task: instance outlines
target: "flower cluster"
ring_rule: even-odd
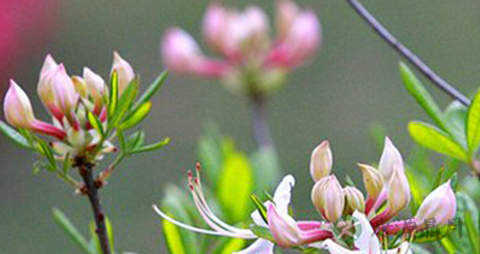
[[[378,170],[371,166],[363,164],[359,164],[367,194],[366,198],[359,189],[352,186],[342,187],[335,175],[331,174],[333,162],[333,157],[328,141],[323,142],[313,150],[310,163],[310,172],[315,183],[312,189],[311,196],[312,202],[319,214],[325,220],[297,221],[288,213],[291,196],[291,191],[295,181],[292,175],[287,175],[276,188],[273,198],[250,215],[256,227],[263,227],[268,229],[271,235],[269,239],[260,238],[255,234],[255,230],[234,227],[224,222],[215,215],[208,205],[203,193],[199,173],[199,165],[197,165],[197,176],[195,177],[189,172],[188,181],[195,204],[200,214],[212,230],[197,228],[177,221],[169,217],[158,208],[154,207],[159,215],[177,225],[196,232],[208,234],[249,239],[258,239],[247,248],[237,253],[273,253],[274,244],[286,248],[304,246],[328,250],[332,253],[380,253],[384,250],[374,232],[379,233],[378,229],[384,225],[408,205],[411,197],[409,185],[406,177],[402,158],[400,153],[390,140],[386,138],[383,152],[378,165]],[[416,224],[420,225],[416,230],[425,229],[422,225],[427,219],[435,219],[437,225],[446,225],[449,220],[453,219],[456,211],[456,200],[449,180],[438,187],[427,196],[421,205],[413,219]],[[351,214],[358,221],[361,227],[361,234],[353,241],[353,245],[345,246],[338,244],[342,236],[336,233],[340,226],[345,224]],[[397,248],[392,249],[390,253],[410,253],[408,242],[399,242]],[[399,230],[392,229],[385,232],[387,234],[397,234]],[[405,221],[394,221],[392,225],[399,225]]]
[[[83,76],[69,76],[64,65],[55,61],[51,55],[47,55],[40,73],[37,88],[38,94],[42,102],[52,117],[52,123],[45,122],[36,118],[29,98],[19,85],[14,81],[10,79],[10,86],[5,96],[4,103],[4,112],[7,122],[16,128],[23,129],[53,137],[57,141],[51,142],[51,146],[60,158],[64,158],[68,153],[71,158],[78,156],[86,156],[93,155],[97,159],[103,154],[114,151],[115,147],[100,134],[107,128],[109,112],[107,101],[109,90],[103,78],[87,67],[83,68]],[[114,58],[111,70],[115,75],[118,86],[118,91],[114,91],[120,96],[135,77],[135,73],[129,63],[118,54],[114,52]],[[91,120],[96,118],[97,122]]]
[[[275,39],[270,38],[270,29],[267,16],[261,9],[255,6],[250,6],[242,11],[229,9],[217,3],[212,4],[206,12],[203,22],[203,35],[206,42],[211,49],[221,55],[222,59],[214,59],[204,55],[195,41],[188,33],[177,27],[168,29],[164,36],[161,49],[165,65],[171,70],[181,73],[187,73],[205,77],[220,79],[232,90],[254,92],[268,92],[282,83],[284,76],[289,70],[302,64],[314,53],[321,41],[321,30],[316,15],[311,10],[301,10],[290,0],[277,0],[276,35]]]

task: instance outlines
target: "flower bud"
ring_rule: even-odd
[[[4,111],[6,121],[17,128],[30,128],[30,127],[35,119],[33,111],[32,106],[28,97],[24,91],[16,84],[14,80],[10,80],[10,85],[8,90],[5,96],[4,103]]]
[[[129,84],[134,78],[135,77],[135,73],[133,69],[129,63],[125,60],[116,52],[114,52],[114,57],[111,69],[110,75],[115,71],[116,71],[118,78],[118,89],[119,95],[123,93],[123,92]]]
[[[222,52],[223,43],[224,37],[226,33],[226,27],[227,23],[226,21],[228,17],[228,13],[221,5],[214,3],[208,7],[203,20],[203,25],[202,30],[207,43],[211,46],[211,48],[219,52]]]
[[[84,79],[87,91],[93,99],[96,105],[101,104],[105,90],[105,83],[102,77],[95,73],[90,69],[88,67],[84,67],[83,72],[83,79]]]
[[[162,53],[164,64],[171,70],[181,73],[190,73],[208,77],[221,77],[226,69],[227,65],[224,63],[219,61],[208,59],[204,57],[194,39],[186,32],[178,28],[170,28],[165,35],[162,44]]]
[[[202,54],[197,44],[193,38],[187,33],[181,29],[177,28],[170,28],[166,33],[163,40],[162,47],[162,52],[163,60],[166,66],[170,69],[175,71],[184,73],[195,72],[196,67],[198,63],[202,57]]]
[[[393,172],[391,176],[390,180],[388,184],[388,201],[387,205],[389,210],[389,215],[393,217],[395,215],[400,211],[407,206],[411,198],[411,195],[408,181],[402,167],[393,164]]]
[[[47,77],[46,82],[50,83],[54,90],[56,104],[63,114],[69,115],[71,111],[76,104],[78,99],[78,94],[75,89],[74,85],[71,79],[68,75],[63,64],[60,64],[55,71],[54,71]],[[44,103],[48,105],[48,102]]]
[[[380,193],[383,187],[384,183],[383,177],[381,173],[379,171],[372,167],[368,165],[358,163],[360,164],[357,164],[360,169],[362,173],[364,185],[366,189],[369,198],[375,200]]]
[[[314,181],[317,181],[324,177],[329,175],[331,171],[332,167],[333,159],[332,152],[329,145],[329,141],[324,141],[320,144],[312,151],[310,163],[310,173]]]
[[[51,111],[54,106],[55,108],[55,92],[51,82],[49,82],[49,77],[58,69],[58,65],[55,61],[51,55],[47,55],[45,59],[42,67],[40,73],[39,80],[37,86],[37,91],[41,100],[45,107]]]
[[[277,13],[276,18],[276,22],[277,36],[281,39],[285,38],[289,31],[295,19],[299,13],[299,9],[293,1],[289,0],[276,0],[276,11]]]
[[[378,168],[382,175],[385,180],[385,181],[389,181],[393,173],[393,170],[395,166],[399,167],[399,170],[404,171],[404,169],[403,160],[401,155],[397,148],[396,148],[388,137],[385,137],[384,148],[379,163]]]
[[[341,217],[344,209],[345,203],[345,199],[343,191],[341,186],[334,174],[323,178],[316,182],[312,190],[311,194],[311,198],[314,205],[319,213],[321,213],[324,218],[330,222],[334,223]]]
[[[450,180],[445,183],[441,185],[434,190],[425,198],[417,212],[415,217],[418,223],[422,223],[426,220],[434,218],[436,225],[445,225],[455,216],[456,210],[456,198],[451,186]]]
[[[351,214],[356,210],[363,213],[365,210],[365,200],[363,195],[358,189],[354,187],[348,186],[343,189],[344,194],[346,199],[345,209],[344,210],[344,214]]]
[[[293,68],[300,65],[312,55],[319,45],[321,40],[321,30],[320,25],[314,13],[310,11],[300,12],[295,19],[288,32],[285,36],[269,54],[266,61],[267,65],[279,66],[287,68]]]
[[[273,204],[269,202],[267,209],[267,218],[268,226],[277,245],[284,247],[291,247],[299,244],[301,239],[300,230],[296,222],[292,217],[287,214],[282,214],[278,212]]]

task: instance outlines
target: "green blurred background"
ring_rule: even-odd
[[[291,172],[297,177],[297,186],[294,192],[294,207],[299,218],[315,215],[309,196],[312,184],[308,170],[310,151],[323,139],[329,139],[333,148],[335,161],[334,170],[341,175],[349,173],[359,183],[355,162],[378,161],[379,155],[367,131],[372,123],[379,122],[385,125],[392,139],[404,155],[408,155],[412,142],[406,131],[406,123],[412,119],[427,118],[403,87],[397,71],[398,55],[376,36],[343,1],[335,0],[297,1],[316,10],[323,26],[323,46],[310,64],[292,72],[287,86],[272,97],[269,106],[269,120],[284,172]],[[254,143],[251,137],[249,115],[246,99],[228,93],[216,82],[171,75],[166,84],[153,100],[154,107],[150,116],[142,123],[151,140],[166,136],[173,138],[171,144],[159,152],[143,154],[127,160],[115,173],[101,195],[106,212],[114,224],[116,249],[141,253],[164,253],[160,219],[151,209],[151,205],[161,200],[165,183],[185,181],[185,169],[193,167],[196,157],[196,142],[207,119],[216,121],[224,133],[232,136],[243,151],[253,151]],[[179,25],[200,39],[200,23],[208,1],[86,0],[59,1],[51,4],[55,14],[50,33],[30,33],[17,45],[20,49],[18,64],[13,70],[0,70],[2,94],[7,87],[7,78],[12,77],[31,94],[37,116],[46,117],[35,91],[39,71],[45,54],[50,53],[59,61],[65,63],[70,73],[80,73],[82,67],[86,65],[106,76],[110,68],[113,50],[119,51],[134,67],[141,76],[145,88],[163,68],[159,54],[159,41],[164,30],[169,26]],[[32,174],[33,155],[16,147],[2,137],[0,141],[1,154],[0,187],[1,198],[0,221],[0,253],[81,253],[55,224],[51,216],[51,207],[61,208],[85,234],[92,213],[85,198],[74,195],[70,188],[48,173]],[[456,85],[463,93],[470,94],[480,82],[480,43],[480,2],[475,0],[450,1],[446,0],[424,0],[384,1],[364,0],[365,4],[386,26],[446,79]],[[260,5],[273,15],[274,1],[231,1],[225,1],[235,7],[243,7],[251,3]],[[428,83],[428,87],[445,106],[449,99]],[[9,11],[20,15],[30,7],[24,6]]]

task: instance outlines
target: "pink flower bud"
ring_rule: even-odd
[[[224,73],[226,69],[226,64],[218,61],[207,59],[204,57],[194,39],[186,32],[178,28],[171,28],[166,33],[163,39],[161,48],[164,64],[171,70],[182,73],[190,73],[210,77],[221,77]]]
[[[403,172],[404,170],[403,160],[401,155],[397,148],[396,148],[388,137],[385,137],[385,140],[383,152],[380,159],[378,167],[385,180],[385,181],[389,181],[393,173],[394,167],[396,167]]]
[[[202,31],[203,29],[203,34],[207,43],[211,46],[211,48],[219,52],[222,52],[224,36],[225,36],[227,23],[226,21],[228,17],[228,13],[221,5],[214,3],[208,7],[203,20],[203,24]]]
[[[49,54],[45,57],[43,65],[41,69],[40,74],[41,77],[47,75],[47,73],[49,73],[55,70],[58,66],[58,65],[51,55]]]
[[[342,187],[335,176],[331,175],[323,178],[316,182],[316,183],[312,189],[311,196],[312,201],[318,212],[321,213],[324,218],[330,222],[334,223],[342,216],[345,204],[345,199]]]
[[[408,181],[404,171],[403,172],[403,168],[397,165],[393,165],[393,172],[390,179],[388,183],[388,195],[387,202],[388,200],[387,206],[389,210],[389,216],[393,217],[395,215],[407,206],[411,199],[411,195]]]
[[[324,177],[329,175],[331,171],[332,167],[333,159],[332,152],[329,145],[329,141],[324,141],[314,149],[311,155],[310,166],[310,173],[314,181],[317,181]]]
[[[84,67],[83,72],[83,78],[85,82],[87,92],[93,99],[96,105],[96,106],[100,106],[102,102],[105,91],[106,88],[105,83],[102,77],[95,73],[87,67]]]
[[[316,16],[312,11],[305,11],[298,14],[285,36],[278,41],[276,46],[272,50],[267,58],[266,63],[268,65],[279,66],[289,68],[296,67],[300,65],[312,55],[319,45],[321,40],[321,28]]]
[[[277,36],[281,39],[285,38],[289,31],[296,18],[299,13],[299,10],[297,6],[293,1],[289,0],[276,0],[276,10],[277,14],[276,17],[276,22]]]
[[[445,183],[439,186],[426,197],[417,212],[415,217],[418,223],[422,223],[426,220],[434,218],[436,225],[445,225],[455,216],[456,210],[456,198],[454,193],[451,187],[450,180]]]
[[[247,55],[252,55],[260,53],[267,48],[269,43],[268,36],[269,29],[268,20],[264,12],[258,7],[252,6],[240,13],[232,12],[226,22],[228,22],[222,47],[225,55],[232,59],[239,59],[243,58]]]
[[[37,91],[42,102],[46,108],[53,112],[59,111],[58,110],[55,104],[55,92],[51,82],[49,81],[49,77],[58,69],[58,65],[55,61],[51,55],[47,55],[42,66],[37,87]],[[60,118],[63,116],[57,116]]]
[[[6,121],[17,128],[30,128],[30,127],[35,119],[33,111],[32,106],[28,97],[24,91],[16,84],[14,80],[10,80],[10,85],[8,90],[5,96],[4,103],[4,111]]]
[[[344,214],[351,214],[356,210],[363,213],[365,210],[365,200],[363,195],[358,189],[354,187],[348,186],[343,189],[344,194],[346,199],[345,209],[344,210]]]
[[[276,243],[282,247],[291,247],[299,244],[301,240],[300,230],[295,220],[287,214],[282,214],[277,211],[274,205],[270,203],[267,208],[267,216],[268,226]]]
[[[56,104],[61,111],[66,115],[70,115],[71,111],[76,104],[79,96],[77,92],[71,79],[67,73],[63,64],[60,64],[55,71],[51,72],[48,76],[46,81],[50,83],[54,90]],[[48,105],[48,101],[44,104]]]
[[[135,77],[135,73],[133,69],[129,63],[125,60],[116,52],[114,52],[114,55],[110,76],[115,70],[118,76],[118,88],[119,94],[122,94],[123,92],[129,84],[134,78]]]

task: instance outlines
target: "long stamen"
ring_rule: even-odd
[[[205,229],[194,227],[178,221],[168,216],[164,213],[155,205],[152,206],[156,213],[164,219],[180,227],[184,228],[193,232],[195,232],[212,235],[221,236],[227,236],[219,232],[206,229]]]

